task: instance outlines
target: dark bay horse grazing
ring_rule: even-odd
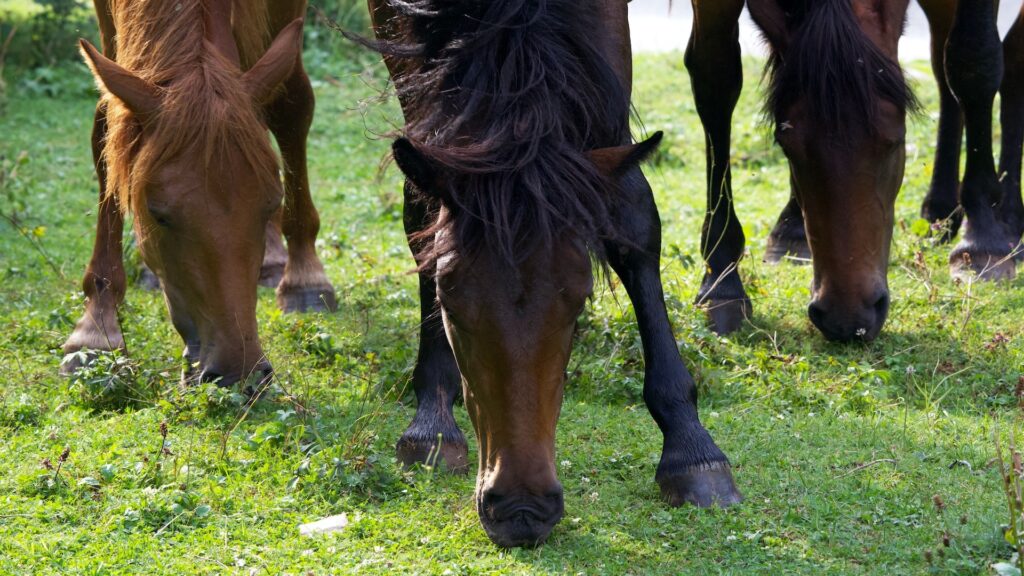
[[[652,192],[637,164],[655,148],[660,136],[631,146],[628,126],[631,71],[626,1],[596,1],[583,6],[576,0],[369,0],[371,14],[406,117],[405,136],[393,143],[394,158],[406,175],[405,222],[420,269],[422,323],[420,350],[412,381],[419,402],[416,416],[396,447],[402,462],[422,461],[437,453],[450,468],[466,468],[466,443],[452,416],[452,405],[461,390],[480,445],[476,499],[479,516],[490,539],[502,546],[529,546],[543,541],[563,514],[563,494],[555,472],[555,435],[576,319],[593,289],[592,258],[616,271],[634,304],[644,349],[646,403],[665,437],[656,479],[670,504],[726,505],[739,501],[728,461],[698,420],[695,385],[681,359],[666,313],[659,270],[660,223]]]
[[[746,0],[751,14],[770,44],[768,112],[775,125],[775,136],[790,162],[793,196],[772,234],[772,252],[777,256],[803,244],[804,229],[813,259],[814,276],[809,317],[828,339],[842,341],[876,338],[885,322],[889,306],[887,274],[895,201],[903,177],[905,116],[915,102],[897,62],[897,48],[909,0]],[[743,254],[745,238],[734,208],[729,164],[731,117],[742,86],[738,21],[745,0],[692,0],[695,20],[686,55],[698,111],[705,129],[707,149],[708,206],[702,237],[702,252],[708,266],[697,301],[707,305],[714,329],[722,333],[734,330],[751,314],[751,304],[736,268]]]
[[[64,371],[77,369],[86,351],[125,348],[116,310],[126,293],[121,242],[124,212],[132,212],[143,260],[160,278],[174,326],[185,341],[187,359],[201,378],[227,385],[251,375],[261,378],[271,373],[257,334],[255,307],[266,233],[284,198],[283,231],[288,240],[288,261],[278,293],[279,304],[286,309],[301,309],[316,301],[333,302],[333,293],[313,247],[319,224],[308,190],[305,142],[313,111],[313,93],[301,63],[302,22],[306,1],[178,0],[95,0],[101,33],[103,54],[83,40],[83,52],[104,92],[96,111],[92,145],[101,190],[95,248],[83,282],[87,300],[85,313],[65,344]],[[278,165],[266,129],[276,136],[284,162],[285,190],[281,185]]]
[[[950,221],[952,234],[956,233],[962,216],[965,220],[962,238],[949,255],[954,273],[974,271],[982,278],[997,279],[1015,276],[1015,262],[1011,253],[1017,248],[1024,230],[1024,204],[1021,197],[1021,165],[1024,140],[1024,5],[1004,40],[1000,42],[996,25],[996,4],[990,0],[918,0],[928,19],[932,36],[932,64],[941,97],[938,139],[931,185],[922,206],[922,215],[930,221]],[[992,126],[994,99],[997,90],[1001,95],[1002,143],[998,171],[994,163],[992,145]],[[959,180],[961,141],[966,128],[967,154],[963,181]]]

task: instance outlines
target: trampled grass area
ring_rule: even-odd
[[[249,412],[238,395],[210,388],[184,391],[178,387],[180,341],[169,325],[160,295],[131,289],[122,317],[130,360],[109,359],[75,383],[57,377],[60,345],[82,309],[78,283],[92,245],[96,191],[88,146],[93,100],[44,100],[14,91],[0,123],[0,149],[7,178],[0,190],[0,208],[18,224],[0,224],[0,573],[242,573],[332,573],[839,574],[982,573],[1011,555],[1000,528],[1007,516],[994,455],[993,431],[1009,434],[1019,411],[1015,388],[1022,375],[1024,280],[995,284],[953,283],[945,267],[947,248],[922,237],[916,214],[932,165],[934,117],[927,113],[911,123],[906,181],[899,202],[891,274],[893,309],[883,335],[873,344],[844,346],[826,343],[806,319],[810,268],[761,264],[767,234],[789,191],[785,161],[760,123],[757,62],[746,62],[747,88],[736,117],[734,182],[751,252],[741,267],[757,313],[752,323],[726,340],[713,336],[692,304],[701,273],[698,242],[704,199],[703,139],[680,55],[637,57],[636,106],[648,129],[667,131],[666,145],[648,169],[665,222],[664,279],[680,348],[700,384],[702,419],[732,460],[745,503],[728,510],[671,509],[661,503],[653,477],[662,439],[641,400],[642,356],[625,291],[603,289],[583,316],[558,436],[560,478],[566,488],[566,517],[543,548],[498,551],[480,528],[472,501],[473,478],[397,469],[392,447],[414,412],[407,386],[416,350],[416,287],[402,233],[400,179],[393,167],[377,178],[387,141],[374,137],[400,122],[395,104],[375,98],[384,83],[382,66],[360,73],[338,64],[329,82],[318,74],[319,107],[311,142],[312,186],[323,218],[321,255],[340,297],[337,314],[285,316],[276,311],[272,291],[261,289],[259,316],[265,349],[279,372],[277,385]],[[300,538],[298,524],[345,512],[351,525],[339,534]],[[913,66],[926,110],[936,110],[935,92],[924,64]],[[122,406],[105,405],[102,385],[116,386]],[[71,450],[57,477],[41,461],[56,463],[65,446]],[[160,423],[167,421],[167,453],[161,453]],[[459,425],[472,438],[468,420],[460,409]]]

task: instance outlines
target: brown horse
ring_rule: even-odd
[[[125,348],[116,310],[126,293],[121,241],[124,213],[131,212],[144,261],[160,278],[174,326],[185,341],[187,359],[202,378],[229,385],[250,375],[265,378],[272,370],[261,349],[255,318],[256,295],[267,228],[277,233],[274,219],[284,196],[283,231],[288,240],[288,260],[278,292],[278,303],[287,310],[333,305],[333,293],[314,250],[319,219],[310,199],[305,164],[305,142],[313,111],[313,93],[301,63],[301,35],[305,1],[178,0],[171,2],[140,0],[95,0],[104,54],[83,40],[82,49],[103,93],[96,112],[92,145],[101,190],[95,248],[83,282],[87,300],[85,313],[65,344],[64,371],[73,371],[87,358],[86,351]],[[275,134],[284,160],[285,191],[281,186],[278,163],[267,134],[267,127]]]
[[[841,341],[876,338],[883,326],[889,307],[887,271],[896,197],[903,177],[905,116],[915,102],[897,62],[897,49],[908,0],[746,0],[751,14],[770,44],[768,113],[774,122],[776,138],[790,162],[793,196],[772,234],[771,256],[777,257],[809,243],[814,273],[809,317],[827,338]],[[731,117],[742,86],[738,21],[745,0],[692,0],[696,19],[685,56],[699,113],[707,135],[708,201],[701,248],[708,266],[697,301],[707,305],[714,328],[719,332],[735,331],[752,310],[736,267],[744,252],[744,233],[734,211],[729,166]]]
[[[941,97],[937,143],[930,186],[922,203],[921,216],[943,228],[942,238],[947,240],[955,236],[966,217],[964,236],[950,254],[951,271],[956,275],[975,273],[982,279],[1010,278],[1015,275],[1014,255],[1019,259],[1019,245],[1024,229],[1024,202],[1021,195],[1021,162],[1024,149],[1024,3],[1000,47],[996,24],[995,3],[970,0],[918,0],[928,20],[932,39],[932,67]],[[784,211],[771,237],[767,258],[776,261],[787,252],[809,255],[803,230],[803,218],[794,198]],[[997,169],[993,160],[991,127],[994,95],[998,91],[1001,96],[1002,145]],[[964,176],[960,181],[960,157],[965,127],[969,143]]]
[[[369,0],[371,14],[406,117],[405,136],[393,144],[394,158],[407,176],[405,222],[420,269],[422,327],[419,353],[413,381],[419,403],[415,417],[396,447],[402,462],[422,461],[435,453],[454,469],[466,469],[466,444],[450,413],[460,384],[480,446],[476,497],[479,516],[488,535],[500,546],[527,546],[543,541],[563,514],[562,490],[555,472],[555,435],[576,319],[593,290],[592,258],[616,271],[634,304],[644,349],[646,403],[665,437],[656,479],[670,504],[727,505],[739,500],[727,460],[698,420],[695,385],[680,357],[665,308],[660,277],[660,223],[652,192],[637,164],[656,148],[660,135],[640,144],[629,145],[630,46],[625,0],[606,0],[582,9],[576,0],[512,0],[491,3],[472,0]]]

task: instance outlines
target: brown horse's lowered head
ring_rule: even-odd
[[[908,0],[749,0],[750,12],[771,43],[769,111],[775,125],[775,136],[790,162],[792,186],[801,205],[813,260],[814,277],[809,317],[828,339],[837,341],[870,340],[878,335],[886,319],[890,303],[887,276],[895,203],[904,173],[906,113],[915,103],[897,62],[897,48]]]
[[[227,386],[251,377],[261,381],[273,374],[260,346],[255,315],[258,282],[267,222],[280,207],[283,195],[277,162],[259,109],[296,65],[301,49],[302,21],[297,20],[281,31],[262,58],[243,74],[229,22],[230,2],[210,5],[194,0],[166,3],[168,12],[177,4],[179,14],[150,15],[131,26],[131,22],[119,22],[117,63],[105,57],[84,40],[81,48],[103,91],[109,129],[104,153],[110,192],[117,195],[122,210],[134,213],[134,226],[143,259],[161,280],[173,324],[185,342],[190,375]]]
[[[479,442],[477,506],[481,522],[490,538],[501,547],[532,546],[542,543],[563,515],[563,492],[555,471],[555,435],[577,318],[592,293],[593,281],[591,250],[596,249],[566,225],[564,233],[542,243],[520,238],[525,252],[512,257],[484,239],[472,248],[453,236],[473,218],[447,192],[453,187],[474,187],[497,178],[516,179],[515,175],[455,175],[404,138],[393,143],[394,159],[416,187],[439,200],[442,208],[431,257],[436,258],[437,294],[445,329],[462,375],[465,403]],[[657,148],[661,133],[637,145],[601,149],[579,155],[584,174],[589,173],[613,186],[615,180]],[[551,191],[553,197],[567,191]]]

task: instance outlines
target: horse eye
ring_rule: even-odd
[[[171,220],[167,214],[160,210],[154,210],[152,206],[148,208],[151,217],[155,223],[161,227],[165,228],[171,226]]]

